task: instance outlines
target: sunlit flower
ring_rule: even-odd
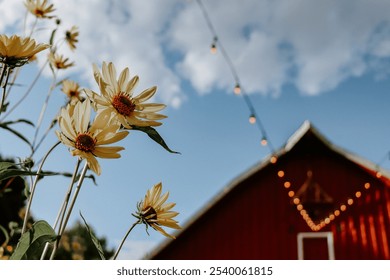
[[[162,186],[161,182],[152,187],[152,189],[148,190],[143,201],[140,202],[138,206],[137,213],[133,215],[140,219],[141,222],[148,226],[150,226],[157,231],[168,237],[175,239],[175,237],[167,233],[162,227],[163,226],[172,228],[177,229],[181,229],[177,221],[171,219],[175,217],[179,214],[178,212],[170,211],[176,204],[174,203],[165,203],[168,198],[169,194],[168,192],[161,196]]]
[[[68,62],[69,60],[69,58],[64,58],[64,56],[51,52],[48,57],[50,62],[53,67],[60,70],[61,69],[66,69],[70,67],[74,66],[74,62]]]
[[[46,44],[37,44],[35,40],[28,37],[22,38],[16,35],[9,37],[3,34],[4,35],[0,35],[0,61],[10,67],[19,67],[23,65],[28,62],[30,58],[34,56],[39,52],[48,48],[50,46]]]
[[[76,44],[78,41],[79,32],[77,26],[73,26],[71,29],[66,31],[65,34],[65,39],[69,46],[72,51],[74,51],[76,47]]]
[[[71,80],[65,80],[62,82],[62,86],[61,91],[66,94],[69,100],[69,102],[74,104],[79,101],[83,100],[83,98],[81,98],[81,90],[79,84]]]
[[[48,5],[47,0],[40,1],[42,0],[26,0],[25,5],[29,11],[31,13],[37,17],[38,18],[51,18],[54,16],[52,15],[48,15],[51,13],[56,10],[55,9],[53,4],[49,4]]]
[[[95,79],[100,87],[101,95],[87,89],[86,93],[95,104],[95,109],[106,112],[104,113],[115,115],[119,122],[126,128],[131,128],[131,126],[158,126],[162,123],[155,121],[166,118],[166,115],[158,114],[157,112],[165,108],[165,104],[151,103],[143,103],[149,99],[155,94],[157,87],[152,87],[143,91],[137,96],[133,96],[133,91],[137,84],[140,77],[136,76],[130,79],[129,74],[129,69],[125,68],[120,74],[118,80],[115,67],[112,62],[108,63],[103,62],[101,74],[96,65],[93,65]]]
[[[56,131],[57,136],[62,143],[71,148],[70,152],[73,156],[77,156],[81,158],[86,159],[89,167],[92,171],[99,175],[101,174],[101,168],[96,158],[119,158],[120,156],[119,152],[125,148],[118,146],[106,146],[107,144],[111,144],[120,141],[128,135],[128,131],[118,131],[119,127],[119,123],[113,123],[103,115],[98,114],[90,126],[91,105],[89,101],[75,103],[77,105],[68,104],[67,108],[62,108],[58,121],[61,131]]]

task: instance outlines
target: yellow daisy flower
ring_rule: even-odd
[[[65,39],[69,46],[72,51],[74,51],[76,48],[76,43],[78,42],[78,38],[79,34],[77,26],[73,26],[71,29],[66,31],[65,34]]]
[[[177,229],[181,229],[177,221],[171,219],[175,217],[179,214],[178,212],[170,211],[176,204],[174,203],[165,203],[168,198],[169,194],[168,192],[161,196],[162,186],[161,182],[152,187],[152,189],[148,190],[145,196],[144,200],[139,203],[137,213],[133,215],[141,220],[141,222],[148,226],[150,226],[157,231],[158,231],[167,237],[175,239],[175,237],[167,233],[162,227],[163,226],[172,228]]]
[[[53,18],[54,16],[50,15],[48,15],[54,11],[55,11],[54,5],[52,4],[48,5],[47,0],[40,1],[42,0],[28,0],[24,3],[29,12],[38,18]]]
[[[86,89],[86,93],[91,100],[95,102],[95,109],[111,114],[115,115],[118,120],[124,127],[129,129],[132,126],[158,126],[162,123],[155,121],[166,118],[166,115],[158,114],[157,112],[165,108],[165,104],[151,103],[143,103],[154,95],[156,91],[157,87],[152,87],[143,91],[137,96],[133,96],[133,91],[137,84],[140,77],[136,76],[130,79],[129,74],[129,69],[125,68],[120,74],[118,80],[117,78],[116,69],[112,62],[108,63],[103,62],[101,74],[96,65],[93,65],[95,79],[99,86],[102,95],[100,95],[90,90]]]
[[[10,37],[6,35],[2,34],[0,37],[0,62],[1,62],[12,68],[21,66],[28,62],[30,58],[34,56],[39,52],[48,48],[49,48],[49,44],[37,44],[35,40],[28,37],[24,38],[14,35]]]
[[[62,69],[66,69],[70,67],[74,66],[74,62],[68,62],[69,60],[69,58],[64,58],[64,56],[51,52],[48,57],[49,61],[53,67],[59,70]]]
[[[81,101],[84,99],[80,97],[81,91],[79,84],[71,80],[65,80],[62,82],[62,86],[61,91],[66,94],[68,98],[70,103],[74,104],[79,101]]]
[[[65,108],[62,108],[58,121],[61,131],[56,131],[56,135],[62,143],[71,148],[71,154],[87,160],[88,167],[99,176],[101,173],[101,168],[96,158],[119,158],[120,156],[119,152],[125,148],[118,146],[106,146],[107,144],[111,144],[120,141],[128,135],[128,131],[119,131],[119,124],[113,123],[103,115],[98,114],[90,126],[91,105],[89,101],[83,101],[74,105],[70,104]]]

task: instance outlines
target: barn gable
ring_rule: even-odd
[[[178,233],[176,240],[164,243],[149,257],[153,259],[296,259],[304,253],[306,258],[323,259],[333,256],[337,259],[390,259],[390,211],[389,174],[372,163],[340,148],[328,141],[311,123],[306,121],[290,138],[281,149],[234,180]],[[324,236],[329,239],[301,239],[309,236],[320,237]],[[306,251],[302,250],[303,243]],[[332,242],[328,243],[330,237]]]

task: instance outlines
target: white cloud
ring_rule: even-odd
[[[369,71],[379,71],[390,56],[390,24],[388,16],[390,2],[385,0],[369,1],[325,1],[297,0],[267,1],[247,0],[243,1],[225,0],[221,1],[203,1],[216,30],[240,78],[242,84],[248,93],[279,94],[285,84],[293,84],[304,94],[314,95],[334,88],[350,77],[358,77]],[[52,0],[62,21],[60,35],[74,24],[80,27],[80,42],[74,54],[64,47],[62,52],[76,62],[76,67],[71,71],[94,86],[91,64],[112,60],[120,70],[128,66],[132,74],[140,76],[139,90],[155,85],[159,88],[157,98],[177,108],[185,99],[181,79],[187,80],[200,94],[212,92],[217,88],[231,92],[235,82],[229,67],[219,51],[215,56],[210,54],[209,47],[213,39],[196,1],[166,0],[134,1],[130,0],[116,1],[87,0],[83,1],[70,0],[66,1]],[[21,29],[24,13],[20,13],[23,1],[4,1],[0,2],[0,30]]]
[[[390,37],[388,33],[377,34],[379,25],[389,26],[388,11],[390,7],[390,1],[312,1],[308,0],[296,1],[286,0],[277,2],[263,1],[245,1],[203,2],[213,23],[241,79],[249,92],[278,93],[284,84],[293,83],[302,93],[313,95],[332,89],[348,78],[361,75],[373,69],[366,56],[374,55],[389,58],[388,43]],[[232,83],[230,73],[226,73],[226,65],[199,51],[212,42],[212,38],[196,4],[186,7],[174,22],[171,44],[183,53],[184,59],[179,62],[179,69],[183,70],[183,77],[190,80],[195,88],[202,92],[211,92],[214,87],[220,87],[231,91]],[[377,42],[375,53],[369,47],[374,36]]]

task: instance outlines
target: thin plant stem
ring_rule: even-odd
[[[35,31],[36,26],[38,21],[38,18],[36,17],[32,27],[30,31],[30,33],[28,37],[31,37]]]
[[[36,76],[25,93],[15,104],[11,109],[6,111],[8,112],[2,117],[1,121],[2,121],[13,111],[22,103],[30,93],[38,80],[40,77],[45,67],[48,63],[48,61],[47,59],[45,63],[44,63]]]
[[[21,234],[25,233],[26,231],[27,223],[30,210],[36,187],[38,180],[40,174],[43,166],[47,158],[50,154],[61,142],[59,141],[54,145],[50,148],[50,149],[45,155],[40,164],[38,168],[37,173],[35,177],[35,179],[30,190],[30,193],[28,201],[26,208],[26,212],[25,214],[24,221]]]
[[[82,159],[78,158],[69,186],[63,202],[60,208],[54,223],[53,228],[55,230],[60,221],[60,223],[59,228],[61,228],[62,224],[61,224],[60,220],[63,221],[64,217],[68,204],[72,191],[74,183],[75,183],[81,160]],[[45,257],[49,248],[50,244],[48,241],[45,245],[43,252],[41,256],[42,261]]]
[[[1,113],[2,112],[5,99],[6,93],[6,88],[8,80],[9,74],[9,67],[4,64],[3,65],[2,70],[0,78],[0,85],[1,85],[3,89],[0,104],[0,115]],[[3,86],[3,81],[5,76],[6,76],[6,80]]]
[[[53,75],[53,79],[52,84],[50,87],[44,103],[41,110],[34,136],[32,144],[33,149],[32,153],[36,152],[35,151],[35,142],[36,142],[39,131],[42,124],[43,119],[48,105],[49,100],[54,89],[56,85],[56,75],[54,71]]]
[[[57,115],[56,116],[52,121],[48,128],[46,130],[44,134],[36,145],[33,151],[32,150],[32,155],[29,157],[32,157],[33,153],[37,150],[48,135],[51,130],[52,130],[56,123]]]
[[[5,75],[6,71],[8,67],[7,65],[3,63],[2,68],[2,70],[0,76],[0,86],[2,86],[3,79]]]
[[[9,96],[10,93],[12,89],[14,84],[15,84],[16,79],[21,69],[21,67],[17,67],[15,71],[10,84],[9,85],[8,92],[7,90],[6,97]]]
[[[78,181],[75,192],[73,196],[68,210],[66,216],[63,221],[60,222],[60,225],[58,233],[58,237],[56,241],[55,242],[53,250],[50,257],[50,260],[54,259],[54,257],[58,248],[59,243],[61,239],[63,232],[64,232],[68,222],[74,206],[81,188],[84,179],[87,171],[88,169],[88,162],[86,161],[82,171],[80,175],[79,181]]]
[[[113,260],[116,260],[117,257],[128,236],[135,226],[142,223],[140,219],[132,225],[129,229],[124,237],[121,242],[113,257]]]

